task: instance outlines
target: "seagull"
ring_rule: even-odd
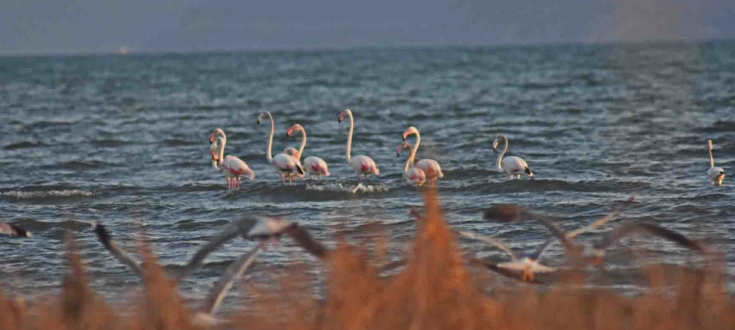
[[[521,272],[521,280],[525,282],[535,282],[533,273],[546,273],[555,272],[556,268],[545,266],[539,262],[543,254],[547,249],[558,237],[551,238],[544,242],[535,252],[528,254],[518,254],[514,252],[506,245],[499,240],[495,238],[466,231],[455,230],[458,234],[466,238],[483,241],[489,243],[505,252],[511,257],[511,261],[497,264],[481,261],[480,262],[489,269],[500,273],[504,275],[509,276],[508,272],[515,273]],[[516,221],[520,220],[520,214],[526,211],[511,204],[499,204],[486,211],[485,219],[512,219]],[[568,233],[564,233],[552,224],[550,225],[563,235],[563,240],[570,242],[576,237],[596,227],[602,226],[620,213],[622,207],[618,207],[611,213],[594,222],[587,226],[578,229]],[[500,269],[505,270],[501,273]]]
[[[600,264],[605,255],[606,250],[616,242],[625,237],[633,235],[642,234],[654,235],[673,242],[684,247],[698,252],[703,255],[707,255],[711,252],[703,243],[692,240],[679,233],[651,223],[627,223],[609,232],[605,233],[601,240],[586,251],[586,263]],[[533,213],[525,210],[513,204],[504,204],[493,206],[484,213],[487,220],[497,220],[507,222],[513,222],[520,221],[522,215],[527,215],[527,219],[537,221],[551,231],[554,236],[561,241],[564,246],[566,255],[573,257],[576,260],[581,260],[583,247],[578,245],[561,232],[557,226],[548,220]],[[622,205],[624,206],[633,202],[635,198],[631,198]]]
[[[284,220],[258,216],[253,216],[234,222],[195,254],[191,261],[174,275],[175,279],[179,281],[187,276],[194,270],[199,267],[206,256],[227,241],[239,235],[247,239],[261,240],[260,244],[242,255],[225,270],[220,279],[210,290],[203,304],[193,317],[192,322],[198,325],[207,326],[214,326],[222,324],[222,321],[214,317],[222,301],[231,288],[234,281],[240,278],[254,261],[261,249],[265,249],[264,242],[268,238],[275,240],[284,232],[286,232],[296,224]],[[143,276],[143,268],[129,255],[117,246],[104,226],[97,222],[93,224],[95,234],[109,252],[138,276]]]
[[[19,226],[12,224],[7,223],[3,221],[0,221],[0,235],[6,235],[12,237],[20,237],[31,238],[33,233]]]
[[[200,267],[203,261],[209,254],[228,241],[240,235],[245,239],[260,241],[259,248],[266,249],[265,241],[269,239],[275,243],[277,238],[296,224],[285,220],[261,216],[250,216],[240,220],[232,222],[224,231],[210,240],[205,246],[198,250],[189,262],[185,265],[179,268],[169,269],[173,274],[172,275],[176,281],[182,280],[195,270]],[[117,259],[129,268],[136,275],[142,276],[143,272],[141,265],[127,253],[118,247],[105,227],[98,222],[93,224],[94,231],[98,238],[106,249]]]

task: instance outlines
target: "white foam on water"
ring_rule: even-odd
[[[93,197],[94,193],[90,191],[80,190],[75,189],[73,190],[62,190],[40,191],[9,191],[0,193],[1,196],[8,197],[18,199],[32,199],[55,198],[82,197]]]
[[[351,185],[344,185],[340,183],[333,183],[335,184],[315,185],[306,185],[306,191],[330,192],[342,192],[355,194],[358,193],[381,193],[386,192],[390,190],[390,186],[380,184],[376,185],[364,185],[361,183],[355,186]]]

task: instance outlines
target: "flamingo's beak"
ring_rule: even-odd
[[[212,133],[209,138],[209,142],[211,143],[213,142],[215,137],[214,133]]]
[[[338,123],[341,123],[344,118],[344,114],[340,114],[339,118],[338,119]]]
[[[292,133],[294,129],[293,126],[291,129],[290,127],[287,131],[287,137],[291,137],[290,136]]]

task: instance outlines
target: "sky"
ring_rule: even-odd
[[[731,0],[368,0],[269,0],[265,1],[243,0],[0,0],[0,54],[109,53],[124,47],[133,52],[300,49],[321,49],[384,46],[491,45],[506,44],[633,42],[656,40],[684,40],[735,39],[735,1]]]

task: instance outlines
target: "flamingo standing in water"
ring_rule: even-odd
[[[400,157],[401,151],[404,149],[410,149],[410,154],[405,164],[404,169],[404,177],[406,181],[417,186],[421,186],[425,183],[426,179],[426,175],[424,171],[414,166],[414,161],[416,149],[412,148],[411,145],[406,142],[402,142],[398,148],[396,152],[398,157]]]
[[[429,181],[430,186],[435,186],[438,179],[443,178],[443,174],[440,166],[438,162],[432,159],[423,159],[415,163],[415,167],[422,170],[425,173],[426,177]],[[415,146],[411,149],[415,159],[415,154],[416,154],[420,145],[421,139],[420,133],[415,127],[411,126],[402,134],[403,141],[405,141],[409,135],[414,134],[416,135],[416,141]]]
[[[330,176],[327,163],[322,159],[318,157],[311,156],[304,159],[303,165],[306,169],[309,175],[309,178],[311,182],[313,174],[317,175],[319,182],[322,175]],[[298,150],[294,156],[298,159],[300,159],[306,144],[307,136],[304,128],[300,124],[296,124],[287,130],[287,136],[290,137],[293,132],[298,131],[302,131],[302,142]],[[289,149],[294,149],[292,148],[286,148]]]
[[[725,174],[723,167],[714,167],[714,160],[712,151],[713,149],[713,145],[711,140],[708,140],[709,151],[710,159],[710,164],[711,166],[707,172],[707,176],[709,181],[714,185],[718,186],[722,185],[722,181],[724,180]]]
[[[351,158],[351,150],[352,138],[354,130],[354,119],[350,109],[346,109],[339,115],[338,122],[341,123],[345,116],[348,116],[350,120],[350,127],[346,149],[346,157],[348,165],[351,166],[357,175],[359,184],[360,179],[360,175],[365,175],[365,179],[369,181],[369,174],[379,175],[379,170],[375,162],[370,157],[363,155],[359,155]]]
[[[283,184],[285,185],[285,177],[289,175],[289,182],[292,186],[293,184],[292,176],[295,175],[302,178],[304,177],[305,173],[298,158],[284,153],[277,154],[274,158],[272,155],[272,147],[274,131],[274,124],[272,116],[269,112],[263,112],[258,116],[257,123],[259,124],[267,117],[271,122],[271,128],[267,150],[267,161],[272,164],[281,175]]]
[[[228,189],[233,189],[240,186],[242,176],[246,176],[251,180],[253,180],[255,176],[254,172],[250,169],[246,163],[237,157],[229,155],[225,157],[224,154],[224,150],[226,143],[226,137],[222,136],[218,136],[214,142],[210,147],[210,152],[212,156],[212,166],[216,172],[224,172],[228,185]]]
[[[505,146],[501,153],[498,157],[496,163],[496,169],[500,172],[507,174],[509,180],[513,180],[515,174],[519,180],[522,174],[527,175],[530,177],[534,176],[527,164],[526,161],[519,157],[513,156],[503,158],[509,146],[508,139],[503,135],[499,135],[493,142],[493,151],[497,153],[497,148],[500,142],[505,141]]]

